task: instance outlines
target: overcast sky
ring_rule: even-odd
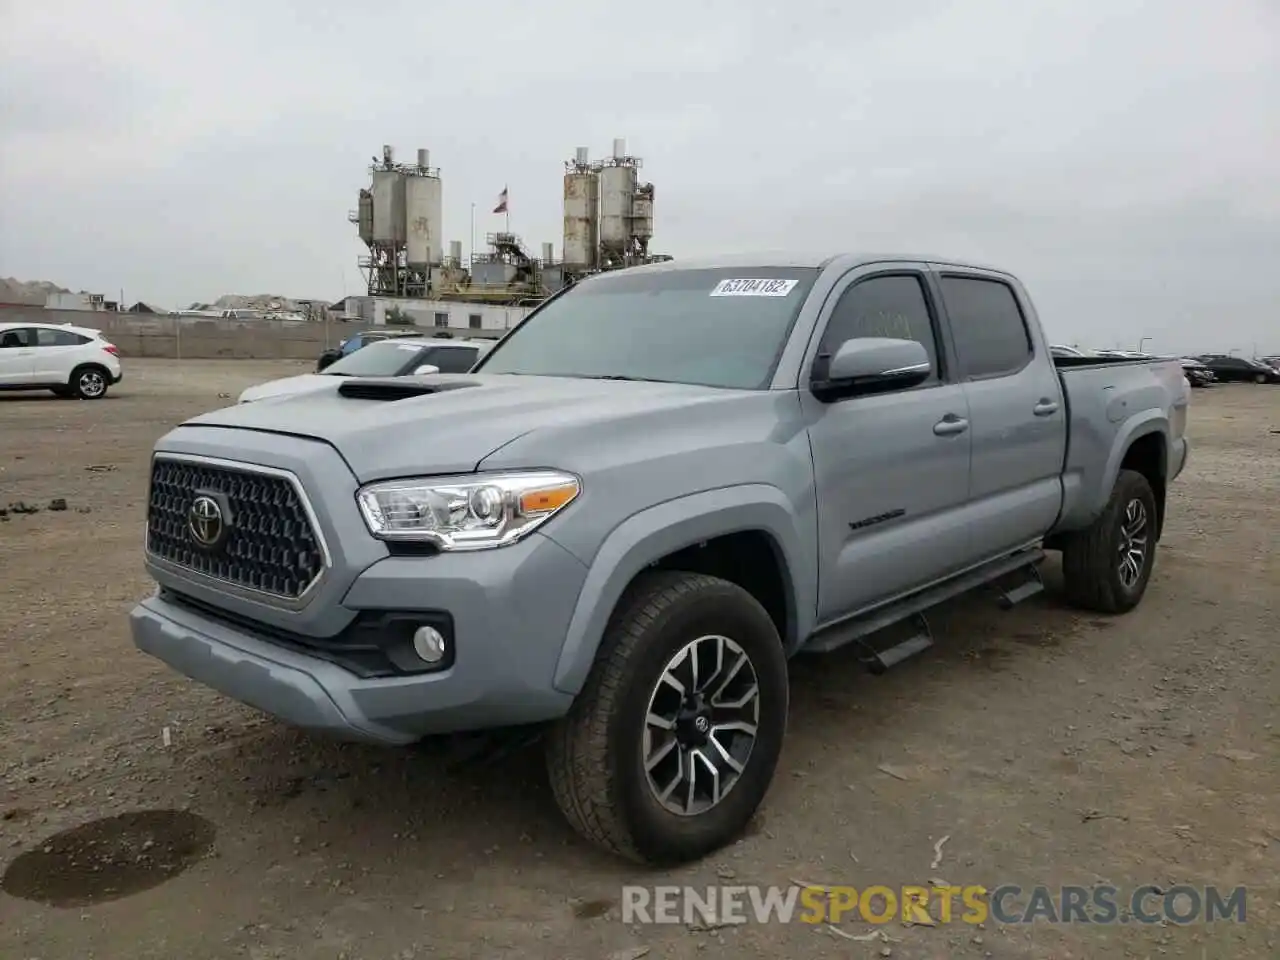
[[[479,238],[503,225],[490,211],[504,185],[510,188],[511,227],[536,252],[541,241],[559,242],[562,165],[580,144],[602,158],[622,136],[656,189],[654,250],[676,256],[785,247],[926,253],[994,262],[1022,275],[1054,340],[1089,345],[1184,350],[1280,351],[1280,6],[1279,0],[913,0],[909,3],[733,0],[653,0],[637,5],[574,2],[258,0],[246,4],[195,0],[0,0],[0,273],[176,306],[232,293],[334,298],[363,291],[355,262],[361,248],[346,217],[382,143],[392,144],[403,161],[425,146],[443,175],[445,235],[470,245],[472,202]]]

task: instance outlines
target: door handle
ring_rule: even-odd
[[[961,418],[953,414],[948,414],[934,425],[933,431],[936,436],[951,436],[961,434],[968,429],[969,423],[967,419]]]
[[[1043,417],[1051,415],[1059,410],[1059,404],[1055,401],[1047,398],[1043,398],[1033,407],[1033,413],[1037,416]]]

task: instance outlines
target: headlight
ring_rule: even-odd
[[[381,540],[429,542],[444,550],[470,550],[500,547],[520,540],[576,499],[582,489],[577,476],[554,471],[533,471],[517,473],[476,474],[459,477],[414,479],[374,483],[361,489],[356,496],[370,533]]]

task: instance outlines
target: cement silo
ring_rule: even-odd
[[[633,203],[636,192],[638,176],[638,161],[625,155],[625,140],[615,138],[613,156],[603,164],[599,173],[600,191],[600,210],[599,245],[603,259],[612,260],[623,257],[630,249]]]
[[[420,148],[417,167],[404,169],[405,242],[406,264],[411,267],[422,267],[441,264],[443,260],[442,215],[442,183],[438,171],[429,167],[429,152]]]
[[[372,235],[373,242],[381,244],[405,242],[405,201],[404,176],[398,169],[387,169],[376,169],[372,171],[372,210],[373,214]]]
[[[651,183],[638,186],[633,199],[632,210],[632,237],[647,249],[647,244],[653,235],[653,215],[654,189]]]
[[[599,232],[598,234],[600,185],[598,165],[590,163],[588,148],[579,147],[574,160],[566,163],[564,180],[563,227],[563,258],[566,268],[583,271],[595,269],[598,259]]]
[[[372,193],[367,189],[360,189],[358,197],[357,219],[359,239],[367,244],[373,240],[373,200]]]

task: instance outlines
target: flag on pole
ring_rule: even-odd
[[[492,212],[496,214],[508,212],[508,189],[504,186],[503,190],[499,196],[499,200],[497,205]]]

